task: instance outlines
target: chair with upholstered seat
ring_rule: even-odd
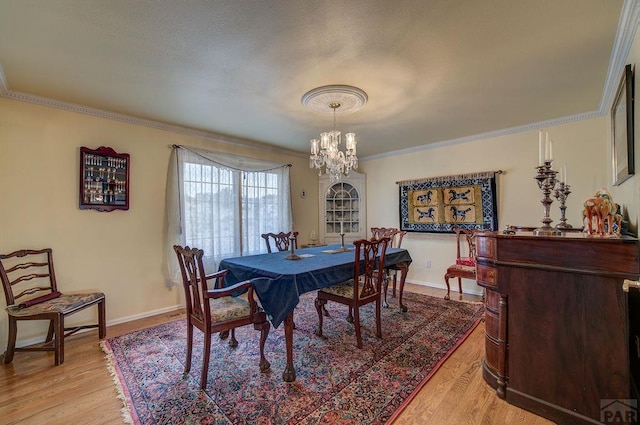
[[[260,343],[260,361],[259,366],[261,373],[266,371],[271,367],[264,355],[264,346],[270,330],[270,326],[265,314],[258,306],[254,299],[252,285],[250,281],[241,282],[228,287],[224,287],[224,279],[227,269],[208,275],[204,272],[203,259],[203,250],[175,245],[174,249],[180,266],[187,310],[187,355],[184,374],[189,373],[191,365],[194,326],[204,333],[203,355],[200,388],[206,389],[210,356],[211,334],[230,330],[231,336],[229,343],[230,347],[235,347],[239,344],[235,337],[235,327],[253,324],[255,330],[261,330]],[[247,291],[247,298],[240,296],[233,296],[243,291]],[[211,289],[208,282],[212,282]]]
[[[265,240],[267,248],[268,253],[272,252],[271,240],[278,251],[288,251],[289,249],[291,238],[291,232],[281,232],[277,234],[273,233],[265,233],[260,236]],[[297,239],[299,232],[295,231],[293,233],[293,238],[294,248],[297,249]]]
[[[375,303],[376,336],[382,339],[381,324],[381,289],[384,260],[389,238],[383,238],[379,240],[358,240],[353,242],[355,246],[354,269],[353,278],[343,283],[324,288],[318,291],[315,304],[319,319],[319,325],[315,335],[323,337],[323,308],[328,301],[334,301],[349,306],[349,315],[346,320],[354,323],[357,344],[358,348],[363,348],[360,323],[360,307],[370,303]]]
[[[448,267],[444,277],[447,288],[447,293],[444,298],[450,300],[450,291],[449,278],[457,278],[459,287],[460,299],[462,299],[462,286],[461,279],[463,278],[476,280],[476,252],[475,239],[476,231],[459,228],[455,228],[454,231],[456,234],[456,260],[454,264]]]
[[[385,228],[371,227],[372,238],[376,239],[380,239],[385,237],[390,239],[388,247],[395,248],[401,248],[402,241],[407,232],[408,231],[401,231],[396,228]],[[385,275],[383,285],[384,304],[386,307],[386,297],[389,281],[392,281],[392,297],[396,298],[397,278],[398,267],[394,265],[385,269]]]
[[[102,292],[89,292],[64,294],[58,291],[51,248],[35,250],[21,250],[0,256],[0,280],[2,280],[7,307],[9,329],[7,349],[4,355],[4,364],[12,363],[15,352],[30,351],[54,351],[55,366],[64,363],[64,339],[80,330],[98,328],[98,337],[103,340],[106,336],[106,319],[105,296]],[[28,320],[49,320],[48,333],[44,342],[36,345],[16,348],[17,330],[17,322]],[[98,314],[97,323],[65,327],[66,317],[93,306],[97,306]]]

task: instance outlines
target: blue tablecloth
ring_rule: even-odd
[[[225,278],[225,284],[230,285],[247,280],[251,280],[258,297],[273,326],[278,327],[299,302],[299,296],[305,293],[343,282],[353,277],[354,251],[330,254],[323,251],[339,249],[339,245],[300,249],[295,252],[299,255],[314,255],[298,260],[290,260],[284,259],[290,252],[280,252],[224,259],[220,262],[219,270],[227,269],[229,272]],[[407,250],[398,248],[388,248],[385,257],[385,267],[400,263],[410,264],[412,260]],[[349,249],[354,245],[347,245]]]

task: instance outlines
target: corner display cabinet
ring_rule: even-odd
[[[81,147],[80,156],[79,209],[92,209],[105,212],[116,210],[129,210],[129,175],[130,159],[129,154],[119,153],[108,147],[102,146],[96,149]]]
[[[348,176],[343,176],[339,182],[330,182],[329,175],[323,174],[319,179],[319,202],[320,208],[319,221],[319,237],[320,243],[329,244],[341,244],[340,232],[345,234],[344,243],[351,243],[355,240],[366,238],[366,209],[365,186],[365,175],[351,171]]]

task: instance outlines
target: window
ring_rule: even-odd
[[[201,248],[204,252],[205,269],[212,272],[217,270],[217,265],[222,258],[266,252],[266,245],[261,237],[261,233],[287,231],[291,229],[291,204],[289,190],[289,166],[213,153],[192,148],[179,147],[174,149],[168,182],[167,202],[169,229],[168,234],[168,247],[177,244]],[[169,281],[178,282],[179,270],[174,262],[175,253],[171,252],[168,256]]]

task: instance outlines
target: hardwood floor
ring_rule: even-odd
[[[70,337],[65,344],[65,363],[60,366],[53,366],[53,353],[17,353],[11,365],[0,364],[0,423],[7,424],[99,425],[106,424],[122,424],[121,406],[95,331]],[[396,420],[393,424],[515,424],[540,425],[553,423],[531,413],[513,406],[498,398],[494,391],[483,381],[481,371],[481,360],[484,354],[484,324],[481,323],[469,337],[444,364]],[[108,336],[111,337],[168,321],[182,316],[183,312],[174,312],[108,327]],[[408,284],[406,290],[438,296],[444,296],[443,290]],[[477,301],[480,297],[464,294],[463,300]],[[452,302],[458,298],[457,292],[452,292]]]

